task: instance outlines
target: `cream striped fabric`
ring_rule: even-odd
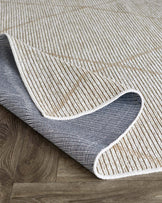
[[[44,53],[32,48],[16,39],[9,37],[11,43],[13,47],[13,51],[17,59],[17,63],[23,80],[32,98],[44,116],[48,118],[67,119],[73,118],[89,112],[90,111],[100,107],[99,105],[105,105],[109,100],[114,99],[114,97],[122,94],[128,90],[112,80],[113,79],[102,78],[97,74],[83,68],[79,68],[71,65],[67,63],[62,60]]]
[[[93,111],[105,105],[126,92],[133,90],[141,92],[144,98],[144,106],[141,114],[132,127],[120,140],[102,151],[97,157],[94,164],[94,173],[101,178],[109,178],[129,176],[130,175],[161,171],[162,164],[161,115],[161,78],[162,38],[161,34],[162,2],[158,1],[134,0],[136,1],[114,0],[98,0],[94,1],[90,0],[85,1],[79,0],[66,1],[60,0],[26,0],[22,1],[18,0],[0,0],[0,33],[6,33],[10,42],[21,76],[27,88],[32,99],[44,116],[48,118],[67,119],[76,117]]]

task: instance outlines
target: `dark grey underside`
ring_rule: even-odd
[[[92,171],[93,163],[95,158],[99,151],[107,146],[119,137],[128,127],[136,117],[140,109],[141,105],[141,99],[139,95],[135,93],[128,93],[118,99],[112,103],[97,111],[88,115],[83,116],[72,120],[61,121],[55,120],[51,120],[43,117],[35,105],[32,101],[19,75],[13,56],[11,49],[6,36],[2,35],[0,37],[0,104],[1,104],[12,112],[22,120],[33,128],[61,149],[83,165],[87,168]]]

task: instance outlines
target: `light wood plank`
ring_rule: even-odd
[[[11,203],[18,203],[22,202],[26,203],[28,202],[33,203],[37,202],[56,203],[62,203],[73,202],[80,203],[78,202],[93,203],[115,203],[113,202],[123,203],[127,202],[132,203],[162,203],[162,181],[133,181],[135,182],[129,181],[119,180],[117,181],[99,181],[91,183],[92,182],[66,183],[59,183],[45,184],[41,183],[37,184],[38,183],[28,184],[14,184],[13,189],[11,200]]]

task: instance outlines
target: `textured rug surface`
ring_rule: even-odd
[[[162,158],[161,101],[162,93],[161,89],[162,43],[161,29],[162,21],[162,1],[156,1],[94,0],[65,0],[16,0],[0,0],[0,103],[57,146],[100,178],[109,179],[162,171]]]

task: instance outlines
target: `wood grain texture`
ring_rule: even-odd
[[[89,203],[162,203],[162,173],[158,173],[146,175],[130,177],[116,180],[109,180],[105,181],[97,179],[95,176],[63,152],[57,148],[7,110],[0,106],[0,203],[9,203],[7,202],[15,203],[81,203],[79,202]]]
[[[56,179],[57,174],[58,156],[58,150],[55,146],[40,135],[29,127],[28,128],[25,134],[24,141],[16,172],[16,182],[54,182]]]
[[[0,202],[4,202],[5,203],[9,201],[9,198],[14,180],[17,165],[23,141],[23,137],[22,135],[25,128],[25,126],[21,124],[21,121],[14,116],[8,111],[2,107],[0,105]]]
[[[10,196],[12,189],[13,182],[12,179],[9,178],[6,173],[5,174],[3,170],[0,170],[0,203],[4,203],[9,202]]]
[[[62,152],[60,152],[58,168],[57,177],[57,182],[70,182],[87,181],[96,181],[96,177],[89,171],[86,169],[81,165],[64,153]]]
[[[99,181],[91,183],[91,182],[66,183],[38,184],[40,183],[32,184],[14,184],[13,188],[12,199],[11,203],[29,202],[33,203],[37,202],[41,202],[52,203],[50,202],[60,203],[75,202],[80,203],[78,202],[93,203],[91,202],[98,203],[125,202],[135,203],[139,202],[144,203],[150,203],[154,202],[159,203],[161,202],[162,191],[161,189],[162,185],[162,181],[154,181],[150,182],[140,181],[134,181],[134,184],[130,181],[126,181]]]

